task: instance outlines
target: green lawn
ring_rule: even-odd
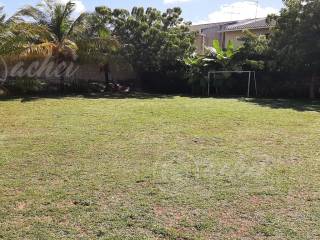
[[[320,239],[320,104],[286,101],[227,99],[206,99],[175,97],[160,98],[145,96],[125,99],[91,99],[81,98],[10,100],[0,102],[0,239],[227,239]]]

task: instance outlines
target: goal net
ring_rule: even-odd
[[[256,71],[209,71],[207,79],[207,92],[208,96],[212,96],[233,95],[251,97],[256,97],[258,94],[257,82],[256,75]]]

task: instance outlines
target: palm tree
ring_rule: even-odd
[[[2,5],[0,8],[0,26],[2,26],[5,22],[6,15],[3,13],[4,8]]]
[[[65,4],[60,4],[53,0],[44,0],[35,6],[28,6],[18,11],[13,17],[13,22],[23,29],[29,29],[31,34],[27,34],[27,44],[23,44],[23,50],[20,55],[24,57],[32,57],[51,56],[58,62],[75,60],[77,53],[78,47],[74,40],[76,35],[80,32],[84,30],[83,25],[87,13],[83,13],[74,20],[73,16],[75,8],[75,2],[70,1]],[[63,90],[64,84],[64,76],[60,80],[61,90]]]
[[[12,18],[6,19],[6,15],[7,14],[3,13],[4,7],[0,7],[0,56],[2,57],[7,55],[12,52],[17,50],[18,48],[18,44],[21,43],[22,39],[20,36],[18,36],[13,32],[15,28],[13,26],[12,22]]]
[[[5,42],[4,40],[6,39],[6,35],[8,34],[7,28],[5,20],[6,16],[3,12],[4,7],[0,7],[0,55],[3,55],[4,48],[3,46]]]
[[[8,48],[7,49],[6,43],[9,39],[10,35],[11,35],[9,29],[8,31],[8,26],[6,20],[5,22],[6,16],[3,12],[4,7],[0,7],[0,56],[2,57],[6,52]],[[7,95],[8,91],[3,85],[4,84],[3,80],[1,81],[0,82],[0,96]]]
[[[117,52],[120,48],[120,44],[118,40],[112,33],[111,27],[112,17],[112,10],[106,7],[96,7],[95,12],[91,13],[86,16],[86,22],[87,24],[86,31],[79,35],[76,42],[79,47],[79,55],[80,61],[93,62],[99,64],[104,72],[105,76],[105,84],[107,90],[109,83],[109,76],[110,68],[109,66],[110,62],[116,62],[120,60],[120,58]]]

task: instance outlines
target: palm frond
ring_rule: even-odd
[[[52,55],[59,59],[68,58],[75,58],[78,48],[75,42],[71,40],[75,36],[77,32],[84,31],[82,24],[86,18],[87,13],[82,14],[73,22],[72,15],[75,9],[75,4],[72,0],[62,5],[55,0],[42,0],[41,3],[35,6],[28,6],[20,10],[11,18],[11,22],[14,27],[12,33],[16,36],[17,40],[19,39],[19,49],[19,57],[25,58],[29,56],[32,57],[36,56],[37,57]],[[33,21],[25,21],[30,18]],[[1,46],[5,46],[2,43]]]
[[[113,56],[120,47],[120,43],[119,42],[116,38],[112,37],[108,38],[109,39],[104,39],[96,37],[97,38],[91,38],[89,42],[87,39],[78,39],[77,44],[79,48],[78,54],[80,58],[80,60],[94,62],[105,62]]]
[[[24,22],[25,18],[30,18],[37,22],[37,23],[45,25],[47,24],[48,20],[47,16],[45,12],[41,11],[41,9],[31,6],[26,6],[25,8],[21,9],[11,17],[11,20],[14,22],[19,23]]]
[[[59,53],[58,55],[60,59],[69,60],[76,60],[77,56],[77,52],[79,49],[76,43],[70,40],[66,39],[65,41],[64,39],[63,45],[58,48],[60,52]]]
[[[45,41],[54,40],[54,36],[53,36],[48,28],[44,25],[39,25],[32,23],[28,23],[22,22],[24,23],[15,23],[11,25],[12,32],[18,36],[22,36],[29,41],[40,41],[38,42]]]
[[[50,27],[52,30],[56,35],[59,41],[62,42],[64,39],[70,28],[71,24],[72,24],[70,19],[71,15],[74,10],[75,5],[73,2],[69,2],[65,5],[61,4],[57,4],[54,9],[52,20],[50,24]]]
[[[97,37],[95,38],[91,38],[89,42],[87,39],[78,40],[77,44],[79,45],[81,51],[82,49],[86,50],[90,49],[94,51],[100,52],[101,54],[105,53],[109,53],[118,49],[119,47],[120,49],[120,44],[117,38],[113,37],[105,38],[101,38]]]
[[[66,37],[67,37],[77,32],[81,32],[85,30],[85,21],[87,18],[89,14],[87,13],[84,13],[80,14],[76,20],[72,23],[69,29],[69,30],[65,36]]]
[[[37,26],[33,24],[27,23],[12,23],[7,31],[0,33],[0,54],[10,59],[14,59],[27,58],[27,55],[30,55],[30,57],[39,56],[52,55],[54,42],[48,43],[47,39],[51,39],[48,36],[49,32],[45,26]]]
[[[38,5],[37,3],[37,7],[41,9],[45,12],[53,12],[53,10],[57,2],[56,0],[42,0]]]
[[[56,48],[56,46],[54,43],[50,42],[44,42],[46,43],[35,44],[25,45],[25,50],[19,55],[24,56],[32,55],[41,56],[47,56],[52,55],[52,54]]]
[[[0,8],[0,25],[4,24],[5,22],[6,14],[3,13],[4,8],[2,5]]]
[[[1,56],[5,56],[14,54],[18,53],[23,50],[22,44],[25,43],[23,38],[15,35],[13,33],[9,31],[5,31],[0,34],[0,54]]]
[[[75,9],[75,2],[70,1],[68,2],[64,5],[63,19],[70,19],[71,16]]]

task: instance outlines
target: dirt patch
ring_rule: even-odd
[[[228,230],[228,235],[227,233],[228,238],[233,239],[237,239],[246,237],[250,236],[250,234],[252,230],[256,224],[256,222],[252,219],[242,215],[234,209],[226,209],[218,216],[219,222],[220,224],[223,228]]]
[[[28,206],[29,205],[25,202],[19,202],[18,204],[17,202],[16,209],[18,211],[24,211]]]
[[[180,222],[182,218],[186,217],[186,213],[182,212],[181,209],[177,209],[172,207],[167,207],[157,206],[155,207],[154,208],[154,213],[157,218],[157,219],[162,220],[165,224],[166,226],[171,227],[175,227]]]

